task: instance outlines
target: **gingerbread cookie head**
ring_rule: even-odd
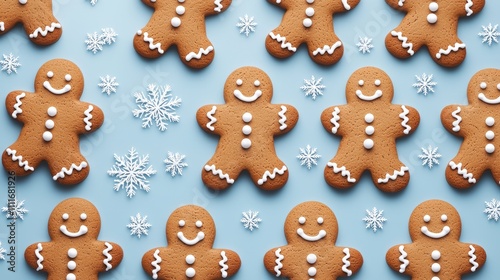
[[[475,74],[470,81],[468,87],[467,95],[469,104],[476,104],[489,106],[490,105],[495,105],[500,104],[500,69],[483,69]]]
[[[216,230],[215,229],[215,224],[210,214],[206,210],[201,207],[193,205],[187,205],[177,209],[172,213],[167,222],[166,230],[167,242],[171,245],[192,247],[192,246],[208,248],[212,247],[215,237]]]
[[[394,90],[392,81],[386,73],[380,69],[373,67],[365,67],[359,69],[352,74],[347,83],[346,90],[346,96],[347,102],[366,104],[368,102],[373,103],[382,102],[386,103],[391,102],[394,94]]]
[[[68,199],[57,205],[52,212],[49,218],[48,226],[51,239],[55,241],[64,240],[69,240],[75,238],[92,239],[96,239],[100,233],[101,221],[99,213],[96,207],[91,203],[89,201],[77,199]]]
[[[409,229],[410,235],[413,241],[416,241],[420,239],[436,240],[440,239],[445,240],[459,240],[461,233],[461,220],[459,214],[453,206],[445,201],[437,200],[430,200],[418,205],[412,213],[409,222]]]
[[[84,84],[84,78],[82,73],[78,66],[71,61],[60,59],[54,59],[42,65],[35,78],[35,91],[45,95],[46,94],[53,97],[69,98],[74,99],[80,99],[83,92]]]
[[[242,67],[232,72],[226,81],[224,88],[224,100],[228,103],[251,103],[257,106],[256,104],[261,104],[268,103],[271,101],[273,94],[273,88],[271,80],[267,74],[259,68],[253,67]]]

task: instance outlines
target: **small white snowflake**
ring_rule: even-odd
[[[150,190],[149,182],[146,177],[150,177],[158,172],[151,166],[148,166],[149,160],[149,155],[139,157],[135,149],[132,147],[127,156],[119,156],[114,153],[115,163],[111,169],[107,171],[108,175],[116,177],[114,186],[114,190],[118,191],[122,188],[126,190],[127,196],[131,198],[135,195],[138,188],[149,192]]]
[[[362,219],[366,224],[366,228],[370,228],[375,232],[379,229],[383,229],[383,223],[387,221],[387,220],[383,215],[384,210],[378,210],[375,206],[372,211],[366,210],[367,215],[366,217]]]
[[[259,212],[258,211],[254,211],[250,210],[246,212],[242,212],[243,218],[240,220],[243,224],[245,229],[250,229],[248,230],[252,231],[259,228],[259,224],[262,220],[262,219],[258,217]]]
[[[131,222],[127,226],[130,230],[130,235],[136,235],[139,239],[144,233],[144,235],[148,235],[148,230],[152,225],[147,222],[147,216],[141,217],[141,213],[137,213],[135,217],[134,216],[130,216]]]
[[[250,17],[247,15],[243,16],[245,17],[239,17],[239,22],[235,25],[240,28],[240,34],[243,33],[248,37],[251,32],[255,32],[255,27],[256,29],[257,24],[254,20],[254,16]]]
[[[96,5],[96,4],[98,0],[90,0],[90,4],[93,6]]]
[[[113,28],[102,28],[101,38],[104,43],[108,45],[110,45],[116,41],[116,38],[118,35],[114,30]]]
[[[87,45],[87,50],[91,51],[95,54],[98,52],[103,50],[103,46],[105,43],[103,40],[103,39],[102,35],[97,34],[97,32],[93,32],[95,33],[87,33],[87,40],[85,40],[85,44]]]
[[[323,90],[327,87],[321,84],[323,78],[319,78],[317,81],[313,75],[310,80],[304,79],[304,85],[300,87],[305,93],[305,96],[311,96],[314,101],[318,95],[323,95]]]
[[[147,87],[147,95],[141,92],[136,92],[134,95],[138,108],[133,110],[134,117],[142,118],[142,128],[149,128],[154,122],[160,131],[166,131],[168,124],[167,122],[179,122],[180,116],[176,114],[176,109],[181,106],[182,100],[176,96],[174,97],[170,94],[171,88],[169,85],[163,87],[152,84]]]
[[[439,160],[438,160],[442,155],[438,153],[437,154],[438,147],[433,148],[431,147],[433,146],[429,145],[428,149],[426,149],[422,147],[421,149],[423,153],[417,156],[422,160],[422,165],[427,165],[431,170],[434,164],[439,164]]]
[[[359,42],[355,45],[358,47],[358,51],[363,53],[364,54],[366,53],[370,53],[370,50],[374,47],[372,43],[372,38],[364,37],[359,37]]]
[[[178,153],[173,153],[169,151],[168,152],[167,158],[163,161],[166,165],[166,169],[165,170],[166,172],[170,172],[172,177],[174,177],[178,174],[182,176],[182,174],[183,168],[188,166],[189,165],[183,161],[186,157],[185,155]]]
[[[3,54],[3,60],[0,60],[0,65],[2,65],[1,71],[6,71],[9,76],[12,72],[17,73],[17,68],[21,66],[21,65],[19,62],[19,57],[14,57],[12,53],[8,54],[10,55]]]
[[[317,160],[322,157],[317,152],[317,148],[311,148],[308,144],[305,149],[301,148],[299,148],[300,152],[300,154],[296,157],[301,160],[301,166],[302,166],[306,165],[309,170],[313,165],[317,165]]]
[[[2,207],[1,211],[6,213],[7,220],[8,219],[13,219],[15,220],[19,218],[24,221],[24,214],[28,213],[30,211],[25,208],[24,207],[25,200],[20,201],[16,199],[12,200],[8,200],[7,205],[7,207]]]
[[[500,217],[500,202],[493,198],[490,202],[485,201],[485,210],[482,212],[488,214],[488,220],[494,219],[497,222]]]
[[[497,30],[498,26],[498,24],[497,24],[493,26],[492,25],[490,22],[489,24],[486,28],[486,26],[482,26],[483,32],[478,33],[479,36],[483,37],[482,43],[486,43],[490,46],[491,46],[493,42],[499,43],[498,38],[496,37],[500,36],[500,32]]]
[[[5,260],[5,256],[6,250],[2,247],[2,243],[0,241],[0,260]]]
[[[101,83],[98,83],[98,85],[101,89],[102,87],[102,93],[107,93],[105,94],[110,95],[112,93],[116,93],[117,89],[117,88],[119,85],[116,81],[116,77],[112,77],[108,75],[104,76],[106,77],[100,77]]]
[[[412,85],[414,88],[418,88],[418,89],[417,93],[421,93],[425,96],[429,93],[434,92],[434,88],[437,84],[437,82],[432,81],[433,77],[433,75],[428,75],[424,72],[421,76],[415,75],[417,82]]]

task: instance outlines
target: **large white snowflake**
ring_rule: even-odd
[[[0,65],[2,65],[1,71],[6,71],[9,76],[12,72],[17,73],[17,68],[21,66],[21,65],[19,62],[19,57],[15,57],[11,52],[9,55],[3,54],[3,58],[4,59],[0,60]]]
[[[372,38],[364,37],[359,37],[359,42],[355,45],[358,47],[358,51],[363,53],[364,54],[366,53],[370,53],[370,50],[374,47],[372,43]]]
[[[494,219],[497,222],[500,217],[500,201],[495,200],[497,199],[493,199],[489,202],[485,201],[485,210],[482,212],[488,214],[488,220]]]
[[[417,93],[421,93],[425,96],[429,93],[434,92],[434,87],[438,84],[431,79],[433,79],[433,75],[428,75],[424,73],[420,76],[416,75],[417,82],[412,85],[413,87],[418,89]]]
[[[108,75],[104,76],[106,77],[100,77],[101,82],[97,84],[102,89],[102,93],[107,93],[105,94],[110,95],[112,93],[116,93],[117,89],[117,88],[119,85],[116,81],[116,77],[112,77]]]
[[[362,219],[366,224],[366,228],[370,228],[375,232],[379,229],[383,229],[383,223],[387,221],[387,220],[383,215],[384,210],[378,210],[375,206],[372,211],[366,210],[367,215],[366,217]]]
[[[245,17],[239,17],[239,22],[235,25],[240,28],[240,34],[243,33],[248,37],[251,32],[255,32],[255,27],[256,29],[257,24],[254,20],[254,16],[250,17],[247,15],[243,16]]]
[[[482,43],[486,43],[490,46],[491,46],[493,42],[499,43],[498,38],[496,37],[500,36],[500,32],[497,30],[498,26],[498,24],[497,24],[493,26],[491,25],[493,24],[489,23],[488,26],[482,26],[483,32],[478,33],[479,36],[483,37]]]
[[[306,96],[311,96],[314,101],[318,95],[323,95],[323,89],[327,88],[322,83],[321,85],[322,79],[323,78],[319,78],[317,81],[313,75],[310,80],[304,79],[304,85],[300,87],[305,93]]]
[[[0,241],[0,260],[5,260],[5,256],[6,250],[2,247],[2,243]]]
[[[177,152],[175,153],[168,151],[167,158],[163,161],[166,165],[166,169],[165,170],[166,172],[170,172],[171,176],[174,177],[178,174],[182,176],[182,174],[183,168],[188,166],[189,165],[183,161],[186,157],[186,156]]]
[[[300,152],[300,154],[296,157],[301,160],[301,166],[302,166],[306,165],[309,170],[313,165],[317,165],[317,160],[322,157],[317,152],[317,148],[313,148],[312,149],[310,145],[307,145],[305,149],[301,148],[299,148]]]
[[[131,229],[130,230],[130,235],[135,235],[139,238],[143,235],[148,235],[148,230],[152,225],[147,222],[147,216],[141,217],[141,213],[137,213],[135,217],[130,215],[131,223],[127,224],[127,228]]]
[[[259,212],[258,211],[254,211],[250,210],[246,212],[242,212],[243,217],[240,221],[243,223],[244,227],[245,228],[250,230],[251,231],[252,231],[259,228],[259,224],[262,220],[262,219],[258,217]]]
[[[426,149],[422,147],[421,149],[423,153],[417,156],[422,160],[422,165],[427,165],[430,169],[432,168],[434,164],[439,164],[439,160],[438,160],[442,155],[438,153],[437,154],[438,147],[433,148],[431,147],[433,146],[429,145],[428,149]]]
[[[20,201],[16,199],[12,200],[8,200],[7,205],[7,207],[2,207],[1,211],[6,213],[7,220],[8,219],[13,219],[15,220],[19,218],[24,221],[24,214],[28,213],[30,211],[24,207],[25,200]]]
[[[176,114],[176,109],[181,106],[182,100],[176,96],[174,97],[170,94],[171,88],[169,85],[163,86],[159,86],[152,84],[147,87],[147,95],[141,92],[136,92],[134,96],[138,105],[138,109],[134,109],[133,112],[134,117],[142,118],[142,127],[145,128],[150,127],[154,122],[160,131],[166,131],[168,124],[167,122],[179,122],[180,116]]]
[[[150,190],[149,181],[146,179],[157,173],[152,166],[148,166],[149,160],[149,155],[139,157],[135,149],[132,146],[127,156],[119,156],[114,153],[115,163],[111,169],[107,171],[108,175],[116,177],[114,186],[114,190],[118,191],[122,188],[126,190],[127,196],[131,198],[135,195],[138,188],[149,192]]]
[[[105,44],[110,45],[116,41],[116,38],[118,35],[114,30],[113,28],[102,28],[101,31],[102,31],[101,36],[100,34],[102,40]]]
[[[103,40],[103,39],[102,35],[97,34],[97,32],[93,32],[95,33],[87,33],[87,40],[85,40],[85,44],[87,45],[87,50],[91,51],[95,54],[98,52],[103,50],[103,46],[105,43]]]

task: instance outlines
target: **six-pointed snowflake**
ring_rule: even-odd
[[[126,190],[127,196],[131,198],[135,195],[138,188],[150,192],[149,180],[148,182],[146,177],[150,177],[158,172],[151,166],[148,166],[149,160],[149,155],[139,157],[135,149],[132,147],[127,156],[119,156],[114,153],[115,163],[112,167],[112,169],[107,171],[108,175],[116,177],[114,186],[114,190],[118,191],[122,188]]]
[[[170,172],[172,177],[174,177],[178,174],[182,176],[182,174],[183,168],[188,166],[188,164],[184,162],[184,160],[186,156],[182,154],[175,152],[177,153],[173,153],[169,151],[167,157],[164,161],[165,164],[166,162],[166,167],[165,172]]]
[[[499,42],[497,37],[500,36],[500,32],[497,30],[498,26],[498,24],[497,24],[493,26],[492,25],[490,22],[486,28],[486,26],[482,26],[483,32],[478,33],[479,36],[483,37],[482,43],[486,43],[490,46],[491,46],[493,42],[499,43]]]
[[[370,50],[374,47],[372,43],[372,38],[364,37],[359,37],[359,42],[355,45],[358,47],[358,51],[363,53],[364,54],[366,53],[370,53]]]
[[[317,165],[317,160],[322,157],[317,152],[317,148],[311,148],[308,144],[305,149],[301,148],[299,148],[300,152],[300,154],[296,157],[301,160],[301,166],[302,166],[306,165],[309,170],[313,165]]]
[[[98,0],[90,0],[90,4],[93,6],[96,5],[96,4]]]
[[[87,40],[85,40],[85,44],[87,45],[87,50],[91,51],[95,54],[98,52],[103,50],[103,46],[105,43],[103,40],[103,39],[102,35],[97,34],[97,32],[93,32],[95,33],[87,33]]]
[[[134,117],[142,118],[142,127],[145,128],[150,127],[154,122],[160,131],[166,131],[168,124],[167,122],[179,122],[180,116],[176,114],[176,109],[181,106],[182,100],[176,96],[174,97],[170,94],[171,88],[169,85],[163,87],[152,84],[147,87],[147,95],[141,92],[136,92],[134,96],[138,105],[138,109],[134,109],[133,112]]]
[[[433,77],[433,75],[428,75],[424,73],[420,76],[416,75],[417,82],[412,85],[414,88],[418,88],[418,89],[417,93],[421,93],[425,96],[429,93],[434,92],[434,88],[437,84],[437,82],[432,81]]]
[[[116,93],[117,89],[117,88],[119,85],[116,81],[116,77],[112,77],[108,75],[104,76],[106,77],[100,77],[101,83],[98,83],[98,86],[102,89],[102,93],[107,93],[105,94],[110,95],[112,93]]]
[[[24,214],[28,213],[29,209],[28,211],[24,206],[25,200],[20,201],[16,199],[12,200],[8,200],[7,205],[7,207],[2,207],[1,211],[6,213],[7,220],[8,219],[13,219],[15,220],[19,218],[24,221]]]
[[[243,16],[245,17],[239,17],[239,22],[235,25],[240,28],[240,34],[243,33],[248,37],[251,32],[255,32],[255,27],[256,29],[257,24],[254,20],[254,16],[250,17],[247,15]]]
[[[432,168],[434,164],[439,164],[439,160],[438,160],[442,155],[438,153],[437,154],[438,147],[433,148],[431,147],[433,146],[429,145],[428,149],[426,149],[422,147],[421,149],[423,153],[417,156],[422,160],[422,165],[427,165],[430,169]]]
[[[300,87],[305,93],[306,96],[311,96],[314,101],[318,95],[323,95],[323,89],[327,88],[322,83],[321,85],[322,78],[319,78],[317,81],[313,75],[310,80],[304,79],[304,85]]]
[[[137,213],[135,217],[134,216],[130,216],[131,222],[127,226],[130,230],[130,235],[136,235],[139,239],[144,233],[144,235],[148,235],[148,230],[152,225],[147,222],[147,216],[141,217],[141,213]]]
[[[3,60],[0,60],[0,65],[2,65],[2,67],[0,70],[1,71],[6,71],[9,76],[12,72],[17,73],[17,68],[21,66],[21,65],[19,62],[19,57],[14,57],[12,53],[8,54],[10,55],[3,54]]]
[[[5,260],[5,256],[6,250],[2,247],[2,243],[0,241],[0,260]]]
[[[495,200],[497,199],[493,199],[489,202],[485,201],[485,210],[482,212],[488,214],[488,220],[494,219],[497,222],[500,217],[500,201]]]
[[[366,228],[370,228],[375,232],[379,229],[383,229],[383,223],[387,221],[387,220],[383,215],[384,210],[378,210],[375,206],[372,211],[366,210],[367,215],[366,217],[362,219],[366,224]]]
[[[114,30],[113,28],[101,28],[102,32],[100,36],[102,41],[106,44],[109,45],[110,45],[116,41],[116,38],[118,35]]]
[[[243,223],[244,227],[245,228],[251,230],[249,231],[253,231],[256,227],[257,230],[259,227],[258,223],[259,224],[262,220],[262,219],[258,217],[259,212],[258,211],[254,211],[250,210],[246,212],[242,212],[243,217],[240,221]]]

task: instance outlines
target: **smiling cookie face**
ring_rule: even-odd
[[[485,69],[478,72],[474,75],[469,83],[468,88],[468,100],[470,104],[496,105],[500,103],[500,70],[496,69]]]
[[[83,91],[83,75],[78,67],[73,63],[67,60],[57,59],[56,60],[52,60],[42,65],[37,74],[35,81],[35,90],[43,92],[43,94],[48,94],[56,96],[67,96],[75,99],[79,99]]]
[[[231,73],[231,74],[226,81],[224,89],[224,98],[227,103],[234,101],[238,102],[249,103],[270,102],[272,97],[273,91],[272,83],[268,75],[260,69],[253,67],[244,67],[238,69]]]
[[[431,200],[423,203],[416,207],[410,218],[409,227],[410,233],[412,240],[431,238],[429,239],[451,239],[458,240],[461,233],[461,220],[459,214],[453,206],[446,202],[438,200]]]
[[[385,102],[391,102],[394,91],[392,82],[389,76],[383,71],[374,67],[364,67],[354,72],[349,79],[346,88],[346,96],[347,102],[360,102],[382,100]]]
[[[168,244],[170,245],[193,246],[212,247],[215,236],[215,225],[213,220],[207,211],[200,207],[192,205],[188,205],[176,209],[169,218],[167,222],[166,232]]]
[[[91,238],[96,239],[100,231],[101,220],[97,209],[88,201],[81,199],[69,199],[62,202],[53,210],[49,219],[49,234],[52,239],[53,240],[77,238]]]

